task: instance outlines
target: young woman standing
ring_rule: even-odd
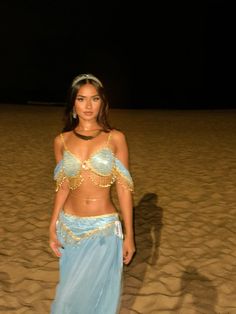
[[[56,191],[50,225],[50,247],[59,258],[60,279],[56,289],[56,294],[51,309],[51,314],[115,314],[119,312],[122,280],[123,263],[127,265],[131,262],[135,249],[133,229],[133,181],[129,171],[129,154],[125,134],[110,127],[107,117],[108,113],[108,105],[102,82],[92,74],[81,74],[74,79],[71,86],[69,100],[66,112],[67,117],[66,124],[62,132],[54,139],[54,151],[57,164],[54,173],[54,178],[56,182]],[[110,194],[111,186],[115,184],[124,227],[123,231],[118,212],[113,204]]]

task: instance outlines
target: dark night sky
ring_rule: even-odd
[[[64,102],[68,86],[74,76],[80,73],[93,73],[102,79],[110,96],[110,101],[113,107],[178,108],[236,108],[236,103],[233,82],[235,66],[234,61],[235,21],[234,12],[230,1],[159,1],[154,5],[155,1],[134,3],[127,1],[94,2],[90,1],[6,1],[0,2],[1,62],[0,103],[27,103],[27,101]]]

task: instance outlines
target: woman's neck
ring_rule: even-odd
[[[101,127],[96,123],[86,123],[80,122],[79,125],[76,126],[75,130],[78,131],[91,131],[101,129]]]

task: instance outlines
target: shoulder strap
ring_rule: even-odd
[[[67,149],[64,139],[64,137],[62,133],[60,135],[64,148],[65,149]]]
[[[109,145],[109,142],[111,138],[112,133],[111,135],[112,131],[110,131],[108,137],[107,141],[107,145]]]

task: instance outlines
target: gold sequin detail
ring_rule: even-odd
[[[94,184],[99,186],[100,187],[107,187],[111,186],[114,182],[116,178],[115,177],[113,173],[111,175],[107,176],[101,176],[93,172],[92,173],[91,171],[89,176],[92,181]]]
[[[63,222],[59,222],[59,228],[60,228],[64,231],[66,235],[62,235],[65,242],[66,243],[72,243],[74,239],[74,242],[78,243],[82,240],[93,236],[100,233],[104,235],[109,234],[109,233],[112,229],[111,228],[115,225],[116,221],[111,221],[113,222],[108,223],[103,226],[93,230],[90,230],[80,236],[76,236],[70,229],[70,228],[66,226]]]
[[[69,183],[69,188],[73,190],[79,187],[84,180],[84,178],[79,173],[78,175],[69,177],[65,175],[63,169],[62,169],[58,175],[56,181],[56,187],[55,191],[57,192],[61,187],[64,181],[67,180]]]

